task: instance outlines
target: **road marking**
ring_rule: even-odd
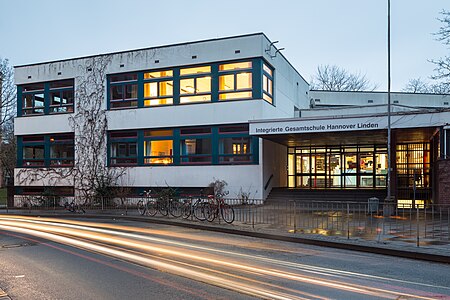
[[[14,276],[14,278],[23,278],[26,276],[24,275],[16,275],[18,276]]]

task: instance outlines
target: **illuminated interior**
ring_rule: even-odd
[[[173,157],[173,140],[153,140],[151,141],[144,141],[144,157],[145,155],[144,164],[171,164],[173,160],[172,155]]]

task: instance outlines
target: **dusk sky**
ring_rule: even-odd
[[[237,0],[219,1],[195,0],[186,1],[102,0],[81,0],[73,1],[51,0],[0,0],[0,57],[8,58],[13,66],[111,52],[259,32],[264,32],[272,41],[279,40],[278,47],[286,48],[282,53],[309,82],[319,64],[334,64],[354,72],[365,74],[381,90],[387,90],[386,74],[387,70],[387,0],[359,0],[271,1]],[[426,79],[433,74],[434,65],[428,61],[448,54],[450,50],[436,40],[434,34],[441,24],[437,19],[441,10],[450,10],[450,0],[392,0],[392,87],[395,92],[401,90],[410,79],[419,77]]]

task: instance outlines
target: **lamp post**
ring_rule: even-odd
[[[387,11],[388,17],[387,40],[388,38],[387,45],[388,49],[387,50],[387,59],[388,69],[387,80],[388,78],[387,87],[388,85],[387,94],[388,101],[387,106],[387,118],[388,126],[387,139],[388,161],[387,184],[387,201],[390,201],[391,197],[391,172],[392,168],[391,163],[391,87],[390,52],[390,0],[387,0],[387,6],[388,4]]]

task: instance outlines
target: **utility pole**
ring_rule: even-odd
[[[387,50],[387,56],[388,72],[387,76],[388,80],[387,86],[388,84],[387,97],[388,97],[387,114],[388,129],[387,136],[388,165],[387,180],[387,201],[390,201],[391,197],[391,173],[392,169],[391,158],[391,78],[391,74],[390,66],[391,68],[390,55],[390,0],[386,0],[388,1],[387,6],[388,4],[387,11],[388,17],[387,40],[388,38],[387,45],[388,49]]]

